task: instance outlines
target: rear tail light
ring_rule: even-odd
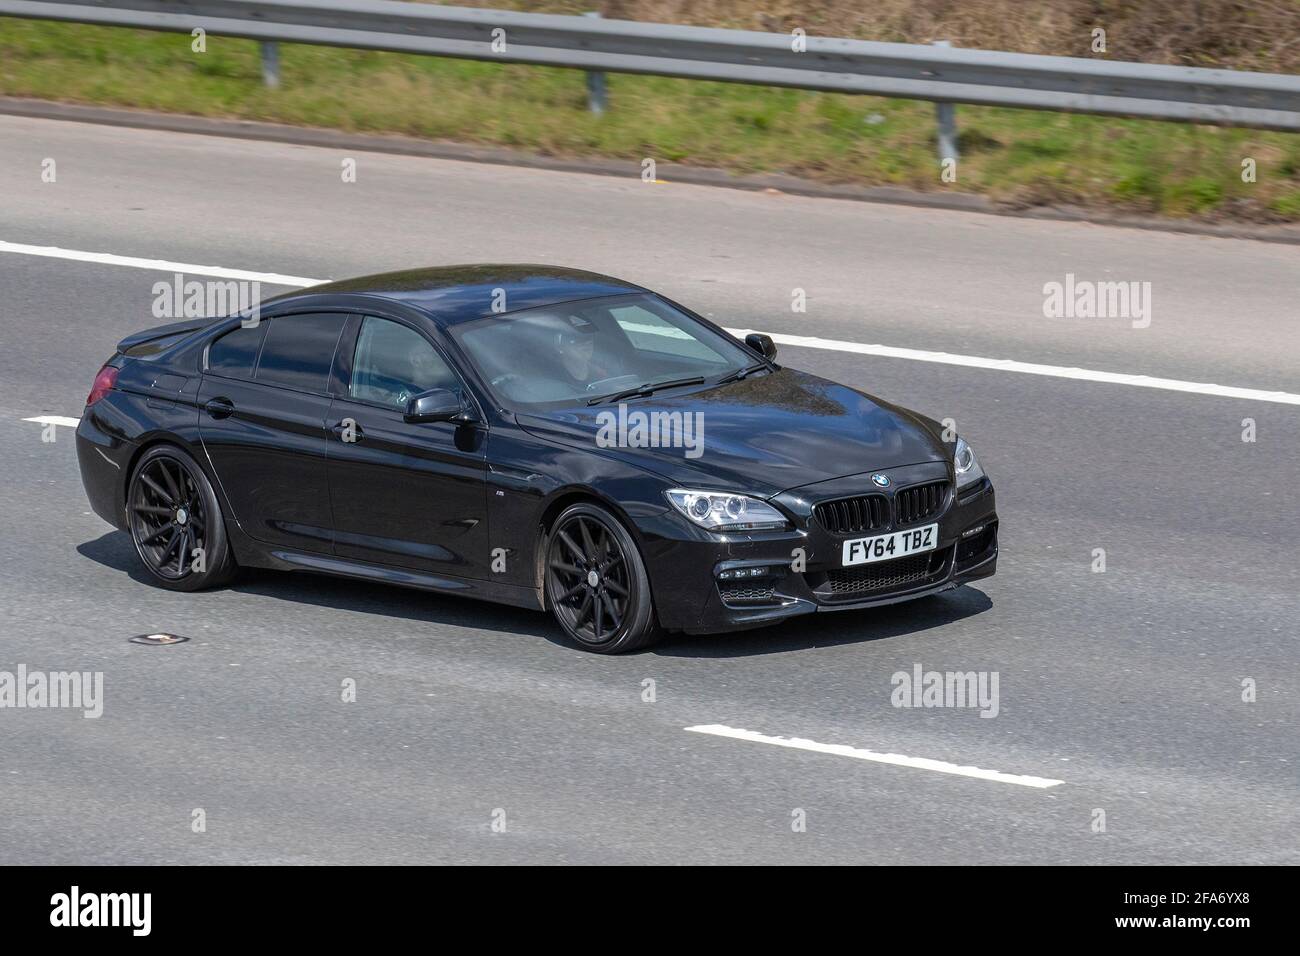
[[[111,389],[115,387],[118,374],[118,368],[107,365],[102,367],[96,376],[86,402],[87,407],[92,406],[107,394]]]

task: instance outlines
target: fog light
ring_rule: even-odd
[[[986,525],[982,524],[961,533],[962,539],[973,537],[985,530]]]
[[[762,567],[739,568],[732,568],[719,571],[716,576],[720,580],[730,580],[765,577],[773,573],[771,567],[761,566]]]

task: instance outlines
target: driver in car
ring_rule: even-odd
[[[577,386],[585,388],[592,383],[610,378],[613,373],[607,365],[595,357],[595,342],[598,332],[597,325],[576,315],[563,320],[554,338],[554,346],[558,354],[563,371]]]
[[[393,399],[395,405],[404,409],[410,399],[416,395],[434,388],[455,388],[454,384],[447,380],[446,367],[438,355],[430,347],[408,351],[405,356],[408,368],[405,377],[405,383],[400,385]]]

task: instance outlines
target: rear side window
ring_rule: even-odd
[[[260,322],[252,327],[241,326],[217,339],[209,346],[207,367],[210,372],[229,377],[251,378],[267,323]]]
[[[329,372],[346,315],[336,313],[320,313],[277,317],[263,322],[268,327],[255,377],[257,381],[314,392],[326,392]]]

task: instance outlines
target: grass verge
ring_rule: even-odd
[[[587,112],[584,76],[577,71],[304,46],[282,46],[280,89],[263,87],[257,43],[208,36],[206,53],[194,53],[189,36],[0,18],[0,94],[423,137],[520,148],[550,155],[655,158],[743,173],[782,172],[822,181],[981,193],[1009,205],[1062,204],[1210,220],[1300,221],[1300,135],[979,107],[957,107],[961,154],[956,183],[941,182],[932,105],[918,102],[638,76],[609,75],[610,111],[601,118]],[[1255,183],[1242,181],[1245,160],[1254,160]]]

